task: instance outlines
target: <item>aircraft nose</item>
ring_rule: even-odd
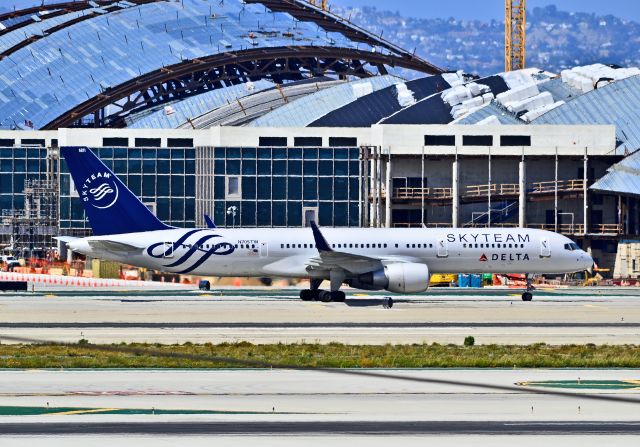
[[[581,254],[581,259],[584,270],[586,270],[591,274],[593,273],[593,269],[595,264],[593,258],[587,253],[583,251],[582,256]]]

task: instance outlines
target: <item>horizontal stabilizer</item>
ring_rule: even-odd
[[[119,253],[133,253],[138,252],[146,248],[142,246],[137,246],[120,242],[113,241],[107,240],[97,240],[89,240],[88,243],[94,250],[98,250]]]

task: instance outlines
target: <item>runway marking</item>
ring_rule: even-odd
[[[317,414],[315,413],[259,411],[240,411],[206,410],[171,409],[143,408],[96,408],[52,407],[0,406],[0,416],[61,416],[91,414],[128,415],[208,415],[216,414],[247,415],[269,415],[273,414],[280,415],[303,414]]]
[[[516,385],[521,386],[557,388],[574,389],[589,389],[612,390],[640,390],[640,380],[554,380],[548,381],[531,381],[517,382]]]
[[[96,409],[87,409],[70,411],[60,412],[56,412],[48,413],[48,415],[73,415],[84,414],[99,413],[117,411],[121,411],[121,409],[113,408],[100,408]]]

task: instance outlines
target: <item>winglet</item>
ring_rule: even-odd
[[[333,251],[325,239],[317,225],[315,221],[311,221],[310,224],[313,234],[315,242],[316,248],[320,251],[329,251],[327,252]]]
[[[217,227],[209,215],[205,214],[204,215],[204,219],[208,229],[216,229]]]

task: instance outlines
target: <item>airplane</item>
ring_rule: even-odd
[[[499,273],[560,274],[589,270],[593,265],[593,259],[569,238],[553,232],[523,228],[401,228],[319,228],[313,221],[310,228],[239,228],[212,228],[213,223],[207,219],[208,228],[181,229],[169,226],[162,222],[125,186],[103,162],[87,147],[63,147],[60,152],[65,159],[93,231],[93,236],[82,238],[59,237],[72,251],[93,257],[164,272],[202,276],[231,277],[278,277],[310,280],[310,288],[299,292],[303,301],[345,302],[345,293],[339,289],[345,284],[357,289],[370,291],[383,290],[400,294],[424,293],[428,289],[430,275],[434,273]],[[531,301],[533,288],[528,286],[521,299]],[[324,280],[331,282],[329,290],[319,289]]]

